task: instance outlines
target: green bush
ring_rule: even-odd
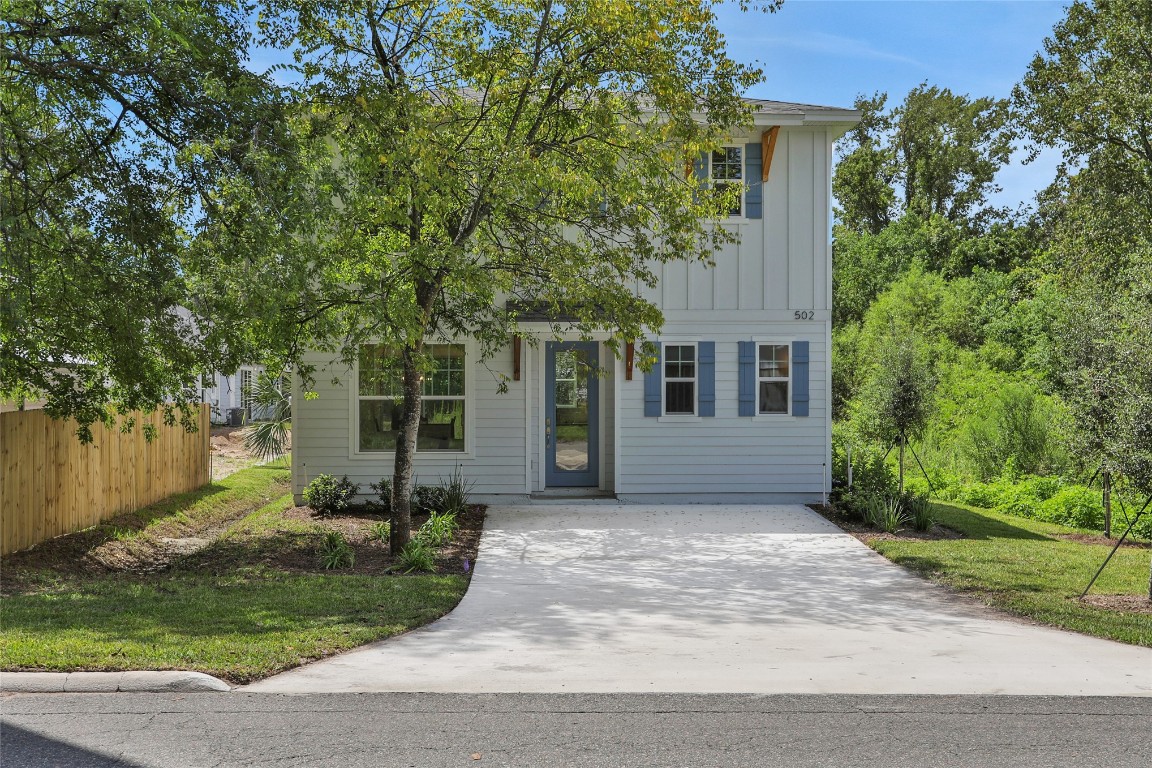
[[[937,522],[932,505],[926,496],[915,493],[906,492],[900,502],[915,531],[922,532],[929,531]]]
[[[421,572],[431,572],[435,570],[435,559],[433,550],[425,539],[419,536],[410,540],[403,548],[397,559],[399,565],[404,573]]]
[[[427,514],[443,511],[445,507],[446,497],[445,489],[438,486],[416,485],[414,489],[411,504],[412,513]]]
[[[455,513],[432,513],[429,518],[420,528],[417,535],[425,540],[433,547],[439,547],[450,541],[458,526]]]
[[[326,531],[320,545],[319,554],[322,567],[329,570],[333,569],[353,567],[355,559],[354,551],[341,531]]]
[[[370,539],[378,541],[387,545],[390,540],[390,533],[391,525],[390,521],[378,521],[373,523],[369,527],[369,535]]]
[[[352,482],[347,475],[338,480],[331,475],[321,474],[308,484],[303,493],[303,497],[308,506],[323,514],[330,514],[347,508],[359,490],[358,485]]]
[[[371,483],[370,488],[376,493],[385,514],[391,514],[391,500],[392,488],[390,479],[383,478],[377,483]]]
[[[1102,530],[1104,522],[1104,513],[1101,492],[1082,486],[1070,486],[1060,490],[1050,498],[1039,505],[1036,517],[1042,520],[1072,527]]]
[[[464,478],[461,469],[458,464],[448,482],[442,482],[440,486],[441,498],[443,507],[441,511],[455,515],[464,514],[468,508],[468,498],[476,482]]]

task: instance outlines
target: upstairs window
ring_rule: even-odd
[[[664,413],[668,415],[694,415],[696,411],[697,379],[697,360],[695,344],[667,344],[663,346],[664,400]]]
[[[465,448],[465,352],[463,344],[431,345],[425,351],[433,360],[433,368],[424,375],[422,386],[422,411],[417,443],[418,450],[438,450],[463,452]],[[358,443],[360,451],[394,451],[399,432],[402,407],[402,381],[399,355],[390,347],[383,345],[364,345],[360,349],[358,379],[359,432]]]
[[[744,180],[744,166],[743,149],[739,147],[724,147],[718,150],[714,150],[711,155],[711,177],[715,190],[722,191],[732,188],[742,188]],[[736,194],[728,212],[729,216],[738,217],[743,215],[743,203],[741,194]]]

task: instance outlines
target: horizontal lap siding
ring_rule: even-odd
[[[716,417],[689,421],[661,420],[643,415],[643,377],[620,382],[621,447],[620,456],[620,494],[712,493],[805,494],[817,499],[825,484],[824,464],[827,458],[827,351],[825,322],[768,323],[751,320],[743,327],[693,323],[687,313],[677,313],[660,336],[667,340],[711,340],[716,342]],[[754,339],[805,340],[810,341],[810,413],[809,417],[777,416],[738,417],[738,340]]]
[[[472,492],[478,494],[525,493],[524,403],[526,376],[519,382],[511,380],[512,368],[511,349],[504,349],[483,366],[473,359],[469,373],[469,423],[472,433],[470,454],[417,452],[415,473],[421,484],[435,484],[450,477],[458,464],[465,477],[476,482]],[[361,486],[362,493],[371,494],[368,484],[393,475],[392,454],[354,454],[353,448],[354,431],[357,427],[354,404],[355,386],[351,372],[341,364],[333,364],[323,354],[311,354],[305,360],[317,367],[312,388],[319,396],[307,400],[300,391],[295,393],[293,418],[294,440],[293,460],[294,492],[300,493],[309,480],[322,473],[347,476]],[[497,393],[497,382],[488,371],[509,375],[508,393]]]

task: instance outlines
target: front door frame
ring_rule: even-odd
[[[599,381],[593,374],[599,366],[599,341],[549,341],[545,343],[542,412],[540,420],[540,440],[543,447],[544,488],[598,488],[600,484],[601,423]],[[588,353],[592,371],[589,375],[588,392],[588,470],[579,472],[555,469],[556,428],[555,397],[555,356],[558,351],[580,349]],[[552,434],[548,434],[549,422],[552,426]]]

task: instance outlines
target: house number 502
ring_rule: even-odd
[[[811,320],[815,319],[815,314],[814,310],[805,310],[801,311],[794,311],[794,320]]]

